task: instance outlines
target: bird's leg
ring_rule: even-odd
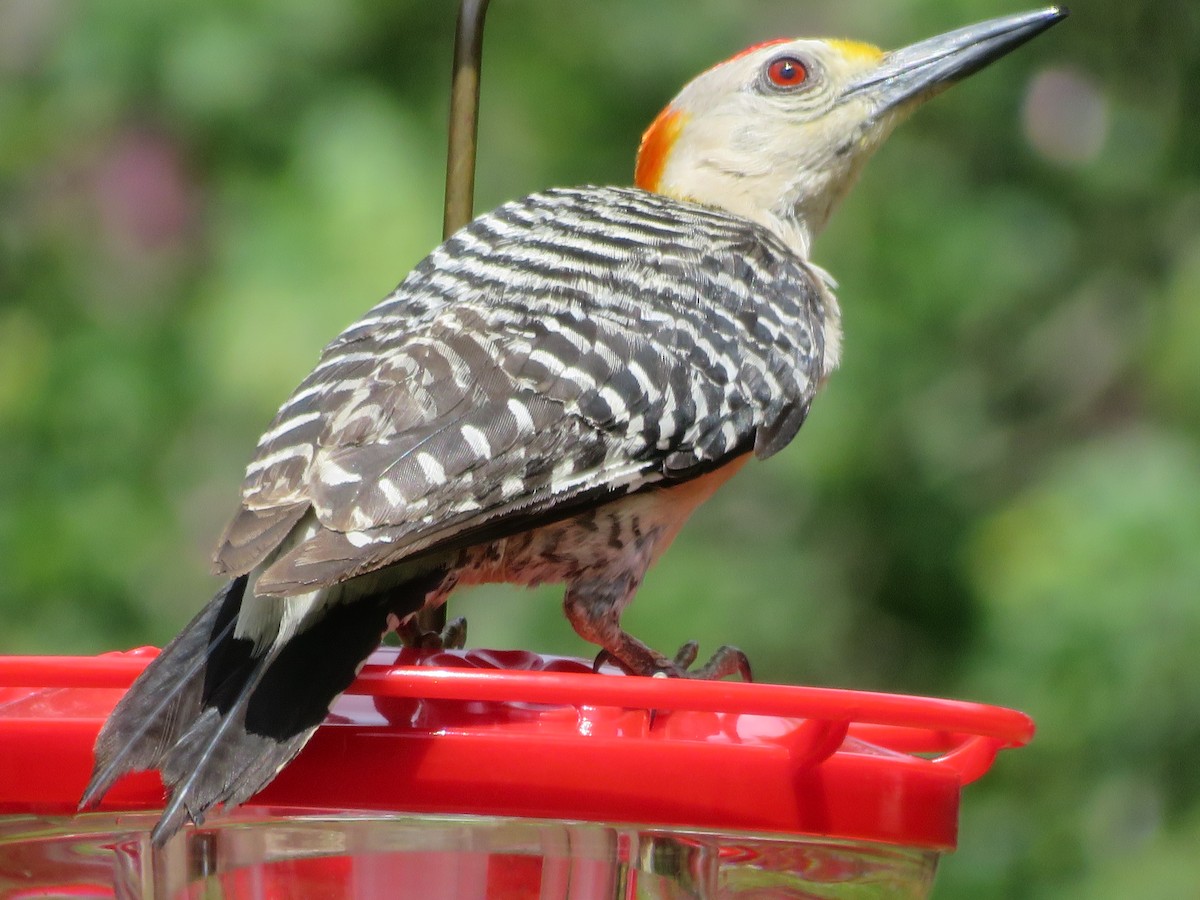
[[[465,617],[459,617],[449,622],[441,632],[425,630],[417,620],[417,616],[411,616],[397,627],[396,632],[404,646],[422,649],[444,650],[463,649],[466,641],[467,623]]]
[[[620,613],[636,585],[630,586],[627,580],[579,579],[570,586],[564,599],[564,612],[579,636],[602,647],[596,658],[593,668],[598,669],[604,662],[611,661],[627,673],[648,676],[663,675],[673,677],[713,680],[737,673],[746,681],[752,681],[750,663],[743,652],[730,646],[720,647],[709,661],[697,669],[690,669],[697,656],[698,646],[695,641],[686,642],[672,658],[668,658],[621,629],[619,622]]]

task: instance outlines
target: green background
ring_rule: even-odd
[[[686,638],[742,645],[761,679],[962,697],[1023,708],[1039,721],[1039,737],[966,791],[960,848],[939,873],[939,897],[1167,897],[1200,895],[1200,16],[1195,0],[1083,0],[1068,21],[931,104],[891,138],[815,247],[814,258],[841,282],[846,357],[792,448],[742,474],[699,514],[649,579],[625,621],[634,633],[667,650]],[[453,4],[395,0],[111,1],[8,0],[0,4],[0,653],[87,653],[167,640],[216,589],[205,565],[258,434],[330,337],[384,295],[438,240]],[[831,34],[895,46],[1020,7],[981,0],[768,2],[764,0],[495,0],[487,37],[477,209],[554,184],[629,183],[639,133],[686,79],[751,42],[778,35]],[[452,604],[471,619],[473,644],[589,655],[558,612],[556,590],[483,589]]]

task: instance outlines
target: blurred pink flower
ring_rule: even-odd
[[[91,190],[104,239],[113,253],[123,257],[137,256],[148,251],[172,251],[186,241],[196,216],[196,198],[188,177],[179,145],[167,135],[149,129],[135,128],[122,133],[101,153],[92,176]]]

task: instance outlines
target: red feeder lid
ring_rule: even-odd
[[[423,651],[380,649],[298,758],[251,802],[278,810],[368,810],[513,816],[822,836],[945,850],[955,847],[961,787],[986,773],[999,749],[1027,744],[1034,724],[1020,712],[966,702],[818,688],[593,674],[588,663],[515,651]],[[73,814],[91,771],[91,748],[101,723],[125,689],[158,651],[147,648],[97,657],[0,657],[0,813]],[[106,809],[161,809],[165,794],[156,773],[122,778],[101,805]]]

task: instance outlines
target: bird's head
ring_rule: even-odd
[[[637,160],[636,181],[641,188],[734,212],[768,226],[805,256],[811,239],[825,224],[834,206],[850,188],[860,168],[902,119],[930,97],[1002,56],[1067,16],[1066,9],[1054,7],[978,23],[888,53],[868,44],[839,40],[782,40],[756,45],[703,73],[685,87],[645,132]]]

